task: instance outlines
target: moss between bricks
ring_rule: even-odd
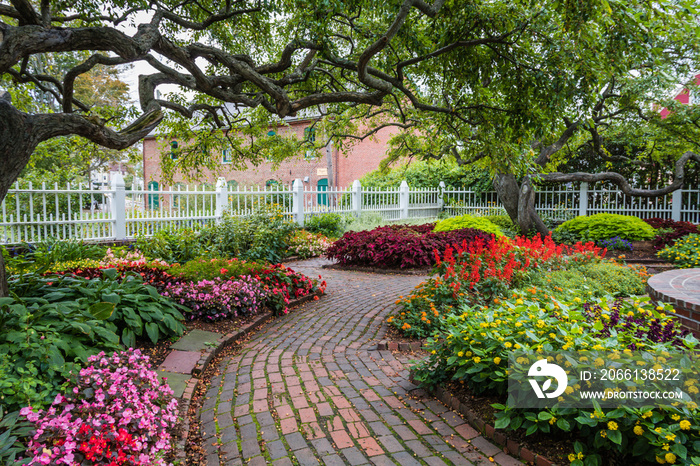
[[[186,443],[189,432],[189,419],[188,414],[194,393],[199,382],[199,376],[215,356],[219,354],[223,349],[244,336],[263,323],[273,315],[269,312],[262,315],[249,324],[242,327],[237,331],[224,335],[218,340],[216,348],[205,348],[202,357],[197,365],[193,370],[193,377],[188,381],[182,397],[180,399],[179,407],[181,415],[182,423],[174,428],[181,434],[175,441],[173,448],[173,452],[176,464],[184,465],[186,458]],[[322,297],[323,293],[317,292],[289,302],[289,308],[295,307],[312,299],[316,296]]]
[[[497,431],[494,427],[488,424],[473,411],[460,402],[458,398],[454,396],[442,387],[439,386],[433,391],[425,389],[436,397],[440,401],[453,410],[458,412],[464,416],[470,425],[502,447],[506,453],[518,457],[524,461],[534,463],[538,466],[557,466],[542,455],[537,455],[502,433]],[[416,383],[412,370],[409,379],[412,383]]]

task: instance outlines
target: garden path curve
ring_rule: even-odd
[[[522,464],[482,437],[461,418],[408,381],[409,356],[377,350],[377,343],[386,333],[386,318],[393,309],[398,296],[408,294],[426,276],[373,274],[320,268],[327,260],[314,259],[287,264],[292,268],[312,277],[320,275],[328,282],[327,295],[317,301],[311,301],[260,329],[238,354],[222,361],[219,375],[213,378],[202,407],[201,421],[208,466],[249,465],[291,465],[398,464],[405,465],[494,464],[511,465]]]

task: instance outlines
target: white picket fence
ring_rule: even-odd
[[[299,179],[291,186],[278,186],[229,189],[224,180],[219,180],[215,189],[195,188],[159,190],[126,190],[121,176],[117,176],[109,190],[94,190],[89,188],[66,186],[40,187],[15,185],[8,193],[1,206],[0,241],[5,244],[30,243],[39,242],[49,237],[94,240],[120,240],[153,233],[164,228],[188,227],[196,229],[220,220],[225,215],[248,215],[262,205],[277,205],[284,215],[302,225],[311,216],[329,212],[358,216],[364,212],[375,212],[388,221],[400,221],[406,219],[432,219],[442,212],[452,215],[468,214],[479,215],[504,214],[504,210],[495,192],[479,192],[445,188],[444,182],[437,188],[410,188],[405,181],[397,188],[382,189],[362,187],[358,180],[351,187],[322,189],[305,186]],[[577,186],[543,189],[537,192],[536,208],[541,215],[561,221],[577,216],[606,212],[634,215],[642,218],[661,217],[700,223],[700,189],[685,189],[654,199],[628,197],[613,188],[602,186],[591,188],[585,183]]]

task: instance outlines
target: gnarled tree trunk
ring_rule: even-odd
[[[520,184],[512,174],[499,174],[494,178],[493,185],[510,218],[519,229],[522,234],[527,234],[534,227],[536,231],[543,235],[547,235],[549,230],[544,223],[535,210],[534,205],[536,192],[533,185],[530,177],[526,176]]]

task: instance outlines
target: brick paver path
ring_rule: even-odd
[[[422,392],[408,381],[408,357],[376,350],[376,344],[386,331],[386,317],[394,309],[397,296],[408,294],[425,276],[384,275],[321,269],[324,260],[316,259],[288,265],[314,278],[321,273],[328,283],[327,296],[307,304],[288,315],[272,322],[255,335],[236,356],[222,362],[220,376],[214,378],[203,405],[201,419],[208,466],[251,464],[301,465],[388,464],[414,465],[471,464],[492,464],[489,455],[499,464],[521,464],[479,435],[460,417],[432,398],[416,396]]]

